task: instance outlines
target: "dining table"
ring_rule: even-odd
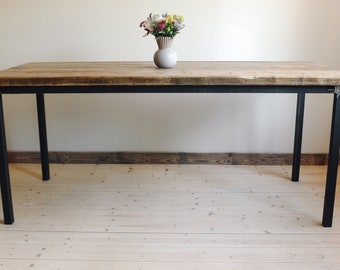
[[[2,95],[17,95],[34,94],[36,97],[42,179],[46,181],[50,179],[50,169],[47,136],[47,118],[45,112],[45,96],[49,94],[68,94],[137,93],[151,94],[156,93],[171,93],[175,94],[190,93],[194,94],[207,93],[218,94],[239,93],[245,95],[252,93],[296,94],[296,111],[294,136],[291,180],[295,182],[299,182],[305,99],[306,94],[324,94],[333,96],[333,109],[331,119],[330,139],[322,219],[320,223],[325,227],[331,227],[333,220],[339,154],[340,132],[340,69],[333,68],[312,62],[290,61],[180,61],[172,68],[157,68],[152,61],[137,61],[107,62],[100,61],[96,62],[31,62],[5,69],[0,71],[0,179],[4,224],[14,224],[14,214],[8,157]],[[315,110],[321,108],[310,108]]]

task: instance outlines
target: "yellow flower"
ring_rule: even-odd
[[[172,23],[173,23],[174,19],[175,16],[169,15],[167,15],[166,18],[167,22]]]

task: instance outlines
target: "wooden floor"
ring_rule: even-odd
[[[51,166],[52,181],[46,182],[40,181],[40,166],[36,164],[12,164],[10,168],[16,221],[12,226],[0,224],[0,269],[59,269],[104,270],[113,269],[142,270],[241,269],[306,269],[310,270],[331,269],[340,269],[340,195],[338,191],[333,228],[322,228],[321,222],[326,166],[302,167],[300,183],[294,183],[289,180],[291,167],[287,166],[240,166],[206,165],[68,165],[55,164]]]

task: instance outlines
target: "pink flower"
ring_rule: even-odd
[[[160,21],[162,22],[159,22],[157,26],[157,30],[163,30],[165,27],[166,22],[164,21]]]

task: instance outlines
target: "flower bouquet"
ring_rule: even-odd
[[[161,16],[157,14],[153,15],[151,12],[150,14],[146,20],[140,23],[140,27],[143,27],[146,32],[148,32],[143,36],[146,36],[150,34],[154,35],[156,39],[160,37],[169,37],[173,38],[174,37],[182,30],[185,25],[184,24],[184,17],[176,14],[172,15],[166,13],[161,15]]]

